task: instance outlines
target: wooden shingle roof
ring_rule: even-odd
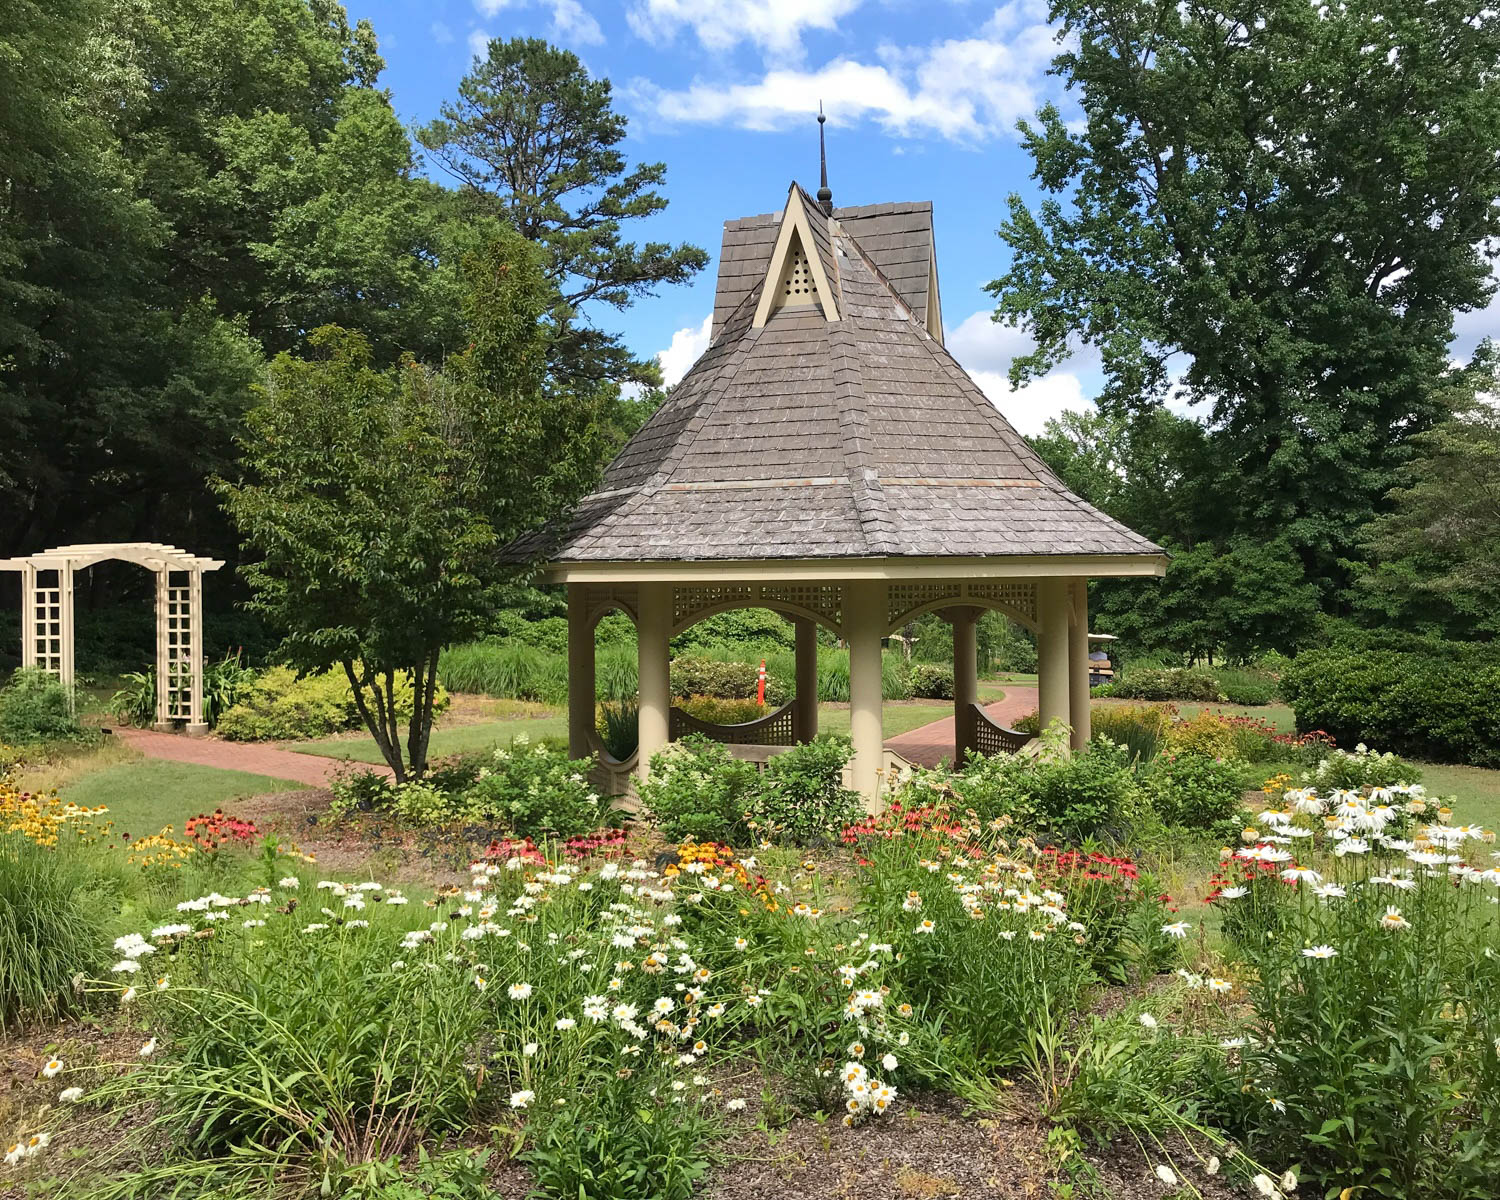
[[[770,257],[783,218],[755,218],[726,224],[712,343],[660,408],[614,459],[598,489],[564,523],[523,540],[515,549],[529,556],[544,552],[556,564],[749,560],[1027,556],[1162,556],[1161,549],[1068,491],[925,326],[932,269],[931,205],[885,205],[837,211],[831,219],[794,183],[787,205],[805,213],[839,319],[830,320],[816,303],[775,308],[757,325],[756,311],[768,278],[778,278]]]

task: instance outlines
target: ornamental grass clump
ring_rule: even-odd
[[[1229,1043],[1230,1126],[1272,1153],[1303,1162],[1306,1175],[1332,1194],[1351,1185],[1360,1196],[1453,1198],[1491,1196],[1500,1159],[1500,866],[1488,851],[1494,837],[1478,827],[1423,823],[1439,812],[1416,785],[1362,790],[1292,789],[1279,807],[1259,814],[1266,836],[1234,853],[1242,882],[1222,877],[1213,899],[1249,968],[1250,1017],[1242,1036]]]

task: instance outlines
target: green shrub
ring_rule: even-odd
[[[1374,848],[1366,868],[1340,880],[1348,894],[1310,904],[1303,888],[1271,885],[1258,899],[1279,914],[1260,923],[1273,935],[1247,938],[1240,945],[1251,966],[1247,998],[1252,1010],[1244,1045],[1226,1071],[1222,1091],[1231,1113],[1230,1131],[1263,1154],[1299,1163],[1309,1195],[1335,1195],[1357,1180],[1361,1196],[1453,1200],[1492,1195],[1500,1163],[1500,1060],[1495,1040],[1500,1034],[1500,961],[1493,911],[1479,887],[1457,887],[1444,872],[1416,870],[1410,886],[1399,891],[1377,880],[1412,870],[1409,859]],[[1247,895],[1217,902],[1229,910],[1253,902]],[[1305,947],[1331,947],[1330,958],[1307,954]],[[1387,906],[1395,906],[1400,925],[1389,927]]]
[[[639,711],[637,701],[606,701],[599,705],[599,715],[596,727],[606,751],[617,761],[623,761],[636,751],[639,743]]]
[[[731,757],[728,747],[698,735],[693,735],[671,744],[651,758],[649,778],[636,785],[640,800],[668,838],[678,842],[689,840],[730,843],[742,840],[747,806],[759,779],[754,764]]]
[[[1179,668],[1149,668],[1131,669],[1109,685],[1109,694],[1116,698],[1152,701],[1180,700],[1185,701],[1216,702],[1224,699],[1218,679],[1206,669]]]
[[[1494,662],[1492,649],[1482,654],[1458,649],[1447,655],[1338,646],[1300,654],[1282,676],[1281,691],[1294,710],[1299,731],[1325,730],[1339,745],[1376,744],[1407,757],[1488,767],[1500,766],[1500,665]]]
[[[567,667],[566,654],[511,640],[472,643],[446,648],[439,659],[439,681],[448,691],[482,694],[498,698],[528,700],[550,704],[564,704],[567,696]]]
[[[954,673],[951,666],[928,663],[918,663],[911,668],[911,690],[914,698],[929,699],[952,699],[954,695]]]
[[[564,839],[591,832],[610,822],[613,816],[610,804],[593,790],[588,777],[594,765],[593,758],[570,759],[567,752],[545,743],[531,743],[523,733],[515,738],[511,747],[497,749],[488,768],[460,799],[466,815],[502,819],[519,835],[536,838],[551,836]],[[423,803],[423,798],[414,798],[414,803]]]
[[[523,1158],[532,1172],[540,1196],[571,1200],[690,1200],[709,1168],[708,1150],[720,1127],[709,1106],[697,1096],[674,1103],[668,1076],[660,1071],[658,1087],[634,1077],[634,1071],[602,1073],[595,1088],[568,1097],[549,1113]]]
[[[251,741],[307,739],[363,727],[347,679],[340,670],[299,677],[291,667],[277,666],[265,670],[246,687],[239,701],[225,712],[218,723],[219,734],[228,740]],[[398,716],[403,721],[411,717],[412,693],[409,674],[398,675],[396,699]],[[434,708],[438,714],[448,707],[448,692],[440,685],[436,692]]]
[[[1106,741],[1095,741],[1087,749],[1069,754],[1060,730],[1048,730],[1041,753],[1033,757],[1020,755],[972,756],[962,771],[954,777],[952,786],[965,808],[973,808],[984,821],[1006,816],[1025,829],[1075,844],[1093,836],[1122,833],[1138,793],[1127,751]]]
[[[726,700],[707,696],[694,696],[679,699],[676,706],[698,719],[715,724],[730,725],[750,723],[768,715],[772,710],[770,705],[762,705],[753,699]]]
[[[84,736],[84,730],[74,713],[68,691],[54,675],[39,669],[29,668],[16,671],[0,692],[0,740],[22,744],[53,740],[77,739]]]
[[[1320,760],[1308,774],[1308,781],[1320,790],[1370,788],[1415,783],[1421,779],[1421,769],[1391,752],[1375,752],[1360,744],[1351,752],[1335,749]]]
[[[843,786],[843,773],[853,754],[852,743],[848,738],[824,735],[771,758],[747,807],[747,823],[755,836],[800,845],[832,840],[862,813],[862,804],[859,795]]]
[[[1250,671],[1221,668],[1213,671],[1221,694],[1226,702],[1244,706],[1260,706],[1272,703],[1279,694],[1278,680],[1266,675]]]
[[[1152,765],[1142,781],[1146,797],[1157,814],[1166,825],[1213,833],[1222,839],[1237,832],[1245,824],[1241,772],[1232,762],[1195,752],[1162,754]]]
[[[1124,746],[1130,760],[1145,764],[1155,757],[1168,734],[1172,721],[1172,709],[1147,705],[1111,705],[1091,706],[1091,730],[1094,738],[1103,737],[1114,743]]]
[[[78,999],[73,986],[74,977],[96,974],[102,967],[106,944],[104,934],[115,905],[86,859],[37,844],[21,834],[0,834],[0,1029],[8,1030],[23,1018],[55,1018],[77,1008]]]
[[[672,661],[670,676],[673,697],[710,697],[723,700],[752,699],[757,695],[759,663],[725,661],[709,658],[683,657]],[[766,702],[777,708],[791,697],[792,675],[781,676],[767,672]]]

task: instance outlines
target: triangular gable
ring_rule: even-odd
[[[769,261],[753,323],[754,328],[763,327],[771,314],[779,308],[796,304],[816,304],[828,321],[839,321],[839,316],[835,294],[818,253],[808,213],[801,197],[801,189],[794,185],[790,191],[775,245]]]

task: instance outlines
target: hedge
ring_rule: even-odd
[[[1323,730],[1348,749],[1359,743],[1412,758],[1489,767],[1500,766],[1500,668],[1487,647],[1465,652],[1451,648],[1443,655],[1337,647],[1301,653],[1281,678],[1281,692],[1294,711],[1299,732]]]

